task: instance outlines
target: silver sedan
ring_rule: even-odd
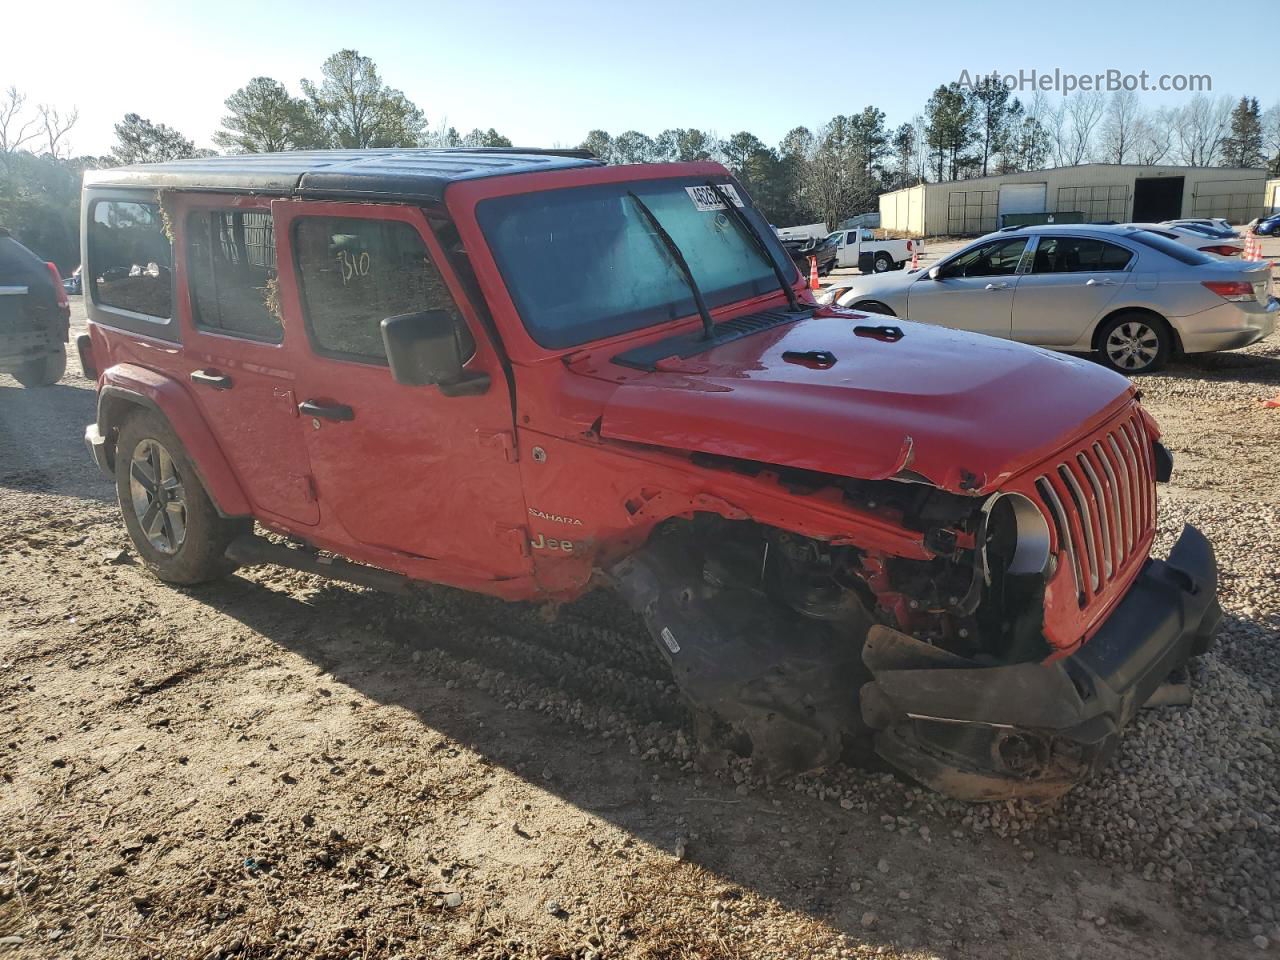
[[[929,269],[854,278],[837,302],[842,306],[1001,337],[1068,352],[1097,353],[1103,362],[1128,375],[1158,370],[1172,355],[1241,348],[1273,333],[1280,302],[1271,294],[1270,265],[1265,262],[1222,261],[1146,229],[1109,225],[1060,225],[1011,228],[980,238]]]

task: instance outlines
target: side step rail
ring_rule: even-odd
[[[390,593],[404,595],[412,594],[415,581],[405,576],[354,562],[338,557],[321,557],[309,551],[275,543],[263,537],[248,534],[236,538],[227,546],[226,556],[241,566],[272,564]]]

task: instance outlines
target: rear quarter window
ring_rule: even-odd
[[[1146,230],[1141,230],[1127,235],[1129,239],[1156,250],[1186,265],[1201,265],[1216,262],[1210,256],[1158,233]]]
[[[166,321],[172,315],[172,252],[159,203],[101,199],[94,204],[89,222],[87,284],[95,303]]]

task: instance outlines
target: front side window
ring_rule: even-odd
[[[466,330],[454,302],[417,229],[403,221],[331,217],[304,217],[296,222],[294,248],[308,331],[316,351],[322,355],[383,365],[387,364],[380,325],[383,318],[437,309],[453,314],[460,330]]]
[[[754,243],[707,188],[705,178],[631,182],[542,191],[488,199],[477,205],[477,218],[526,329],[539,345],[553,349],[573,346],[689,316],[697,311],[686,281],[634,198],[644,203],[681,250],[710,309],[778,289],[776,277]],[[740,207],[756,226],[786,275],[795,274],[772,229],[751,206]]]
[[[159,319],[168,319],[171,315],[172,286],[171,267],[171,246],[165,229],[159,204],[133,201],[101,200],[94,204],[89,224],[87,282],[96,303]]]
[[[1111,272],[1124,270],[1132,256],[1128,250],[1097,239],[1076,237],[1040,236],[1031,271],[1036,274],[1086,272]]]
[[[270,212],[258,210],[214,211],[201,210],[191,213],[187,222],[187,274],[194,322],[197,327],[212,332],[278,343],[282,338],[281,324],[273,309],[276,271],[273,224]]]
[[[950,278],[1014,275],[1028,239],[1024,236],[985,242],[963,252],[942,268],[942,276]]]

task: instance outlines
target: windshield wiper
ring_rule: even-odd
[[[780,286],[787,298],[792,312],[801,312],[803,308],[799,304],[798,298],[792,285],[788,282],[762,236],[754,224],[747,218],[745,214],[716,183],[708,181],[706,185],[716,194],[740,229],[745,231],[771,268]]]
[[[700,289],[681,250],[647,205],[633,192],[628,191],[628,195],[632,198],[647,220],[656,232],[684,277],[693,297],[703,325],[704,339],[711,341],[714,337],[713,321]]]

